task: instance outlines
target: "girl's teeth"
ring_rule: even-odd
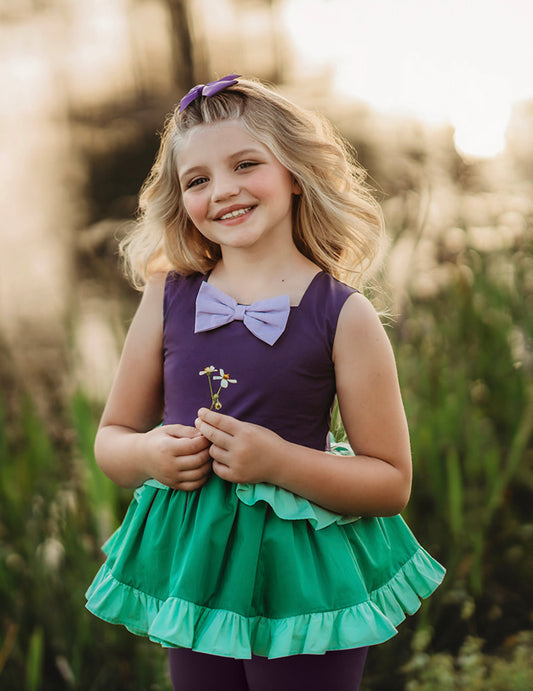
[[[249,208],[239,209],[234,211],[226,214],[220,217],[220,220],[225,220],[241,216],[250,211],[252,207],[247,207]]]

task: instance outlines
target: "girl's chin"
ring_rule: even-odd
[[[208,236],[208,239],[220,246],[222,250],[226,249],[247,249],[254,246],[262,241],[262,237],[258,237],[257,234],[244,229],[239,229],[234,227],[232,231],[229,227],[226,232],[215,234]]]

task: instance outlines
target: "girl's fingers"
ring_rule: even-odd
[[[176,481],[169,483],[169,486],[174,489],[184,491],[192,491],[200,488],[207,482],[211,473],[211,468],[209,472],[205,472],[204,474],[196,476],[181,476]]]
[[[202,434],[197,431],[198,434],[199,435],[187,441],[188,448],[190,453],[196,453],[201,451],[205,449],[209,446],[209,442]]]
[[[180,471],[179,476],[175,480],[175,484],[186,482],[191,482],[198,481],[204,478],[210,474],[211,470],[211,464],[206,464],[206,465],[196,469],[184,471]]]
[[[236,433],[240,424],[239,420],[227,415],[222,414],[206,408],[201,408],[198,412],[198,419],[232,436]],[[198,426],[195,422],[197,430]]]
[[[201,433],[197,431],[197,436],[190,438],[181,438],[179,439],[171,438],[171,443],[168,449],[171,454],[177,457],[188,456],[193,456],[208,448],[209,444],[209,440],[204,437]]]
[[[210,448],[210,457],[212,460],[230,466],[229,460],[230,462],[231,455],[229,451],[214,444],[212,444]]]
[[[184,456],[176,456],[176,464],[179,469],[184,472],[194,470],[209,465],[210,457],[210,449],[204,449],[197,453]]]
[[[223,463],[213,460],[212,469],[215,474],[219,477],[224,480],[231,481],[231,469]]]
[[[163,430],[168,434],[175,437],[180,438],[186,437],[187,438],[193,438],[198,436],[199,434],[198,430],[195,427],[178,424],[169,424],[171,425],[166,425],[161,428]]]
[[[199,418],[195,422],[197,428],[205,438],[212,444],[223,449],[229,449],[232,439],[232,435],[215,427]]]

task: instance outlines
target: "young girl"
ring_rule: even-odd
[[[141,222],[123,247],[133,281],[146,287],[132,324],[96,439],[96,458],[103,471],[120,486],[137,488],[124,522],[106,545],[107,559],[88,592],[88,608],[98,616],[168,646],[173,687],[188,691],[357,690],[368,647],[393,637],[397,625],[436,589],[445,571],[419,545],[399,515],[411,494],[411,461],[408,431],[391,347],[373,307],[355,288],[377,255],[382,234],[380,209],[363,188],[362,176],[341,139],[326,122],[256,82],[232,75],[190,91],[167,122],[158,157],[141,195]],[[335,396],[353,452],[349,456],[329,453],[330,413]]]

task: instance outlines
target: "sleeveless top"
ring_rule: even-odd
[[[203,652],[246,659],[253,654],[274,657],[372,645],[390,638],[406,615],[419,609],[421,597],[428,597],[443,579],[444,569],[418,543],[401,517],[363,518],[340,516],[276,486],[264,484],[234,485],[214,476],[196,492],[175,491],[151,479],[136,491],[123,523],[103,548],[108,557],[87,592],[87,606],[94,614],[167,646],[186,647]],[[328,449],[330,414],[335,395],[335,381],[332,351],[340,310],[355,290],[320,271],[311,281],[299,305],[291,308],[285,331],[272,347],[255,336],[238,320],[213,330],[194,334],[195,301],[204,276],[168,275],[164,298],[163,356],[164,360],[164,424],[193,424],[199,407],[211,407],[210,384],[218,390],[216,376],[223,376],[227,386],[220,389],[221,413],[267,427],[289,441],[320,450]],[[218,371],[210,379],[204,370],[211,367]],[[350,448],[332,450],[351,453]]]
[[[208,365],[222,370],[238,382],[228,386],[221,394],[222,412],[242,420],[267,427],[288,441],[322,450],[326,448],[330,421],[330,411],[335,395],[335,384],[332,351],[338,317],[345,300],[355,291],[322,271],[312,279],[298,306],[292,307],[285,331],[272,347],[253,335],[241,321],[235,321],[215,330],[194,334],[195,301],[203,276],[185,280],[174,274],[168,279],[165,291],[163,352],[164,362],[164,423],[193,424],[199,407],[211,405],[207,379],[198,375]]]

